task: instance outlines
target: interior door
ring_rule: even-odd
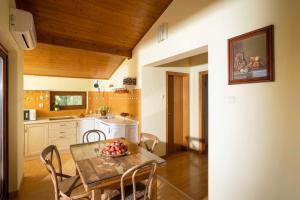
[[[7,96],[8,98],[7,91],[7,55],[0,45],[0,199],[7,199],[8,185],[8,141],[7,112]]]
[[[188,128],[189,128],[188,124],[189,107],[188,98],[189,94],[188,92],[189,88],[188,83],[188,79],[185,74],[168,74],[168,81],[167,85],[168,89],[167,106],[168,115],[167,126],[168,133],[167,134],[168,141],[167,142],[167,153],[173,153],[182,150],[186,145],[186,137],[188,134]]]
[[[170,153],[174,152],[174,147],[173,149],[174,143],[174,122],[174,76],[168,76],[168,106],[168,125],[167,123],[168,129],[168,133],[167,149],[168,153]]]
[[[173,125],[173,133],[172,150],[176,152],[181,150],[183,143],[183,96],[183,78],[180,76],[174,76],[173,99]]]

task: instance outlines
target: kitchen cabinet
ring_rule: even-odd
[[[78,122],[78,137],[77,139],[78,143],[83,143],[83,135],[86,131],[94,129],[98,129],[95,126],[95,119],[83,119],[79,121]],[[90,142],[95,141],[97,137],[91,135],[91,137],[89,137],[90,141]]]
[[[109,129],[109,133],[112,139],[114,138],[118,138],[122,137],[125,138],[125,136],[126,126],[120,125],[113,125],[115,126],[110,126]]]
[[[139,142],[138,127],[137,125],[130,125],[126,126],[126,128],[125,137],[131,142],[137,143]]]
[[[99,119],[95,119],[95,129],[102,131],[106,136],[106,139],[113,139],[111,135],[109,130],[110,128],[110,126],[108,124],[104,123],[100,120]]]
[[[49,144],[55,144],[59,150],[68,150],[70,146],[70,145],[75,144],[76,144],[76,135],[61,135],[61,136],[50,138],[49,139]]]
[[[85,132],[89,130],[96,129],[100,130],[105,133],[107,139],[113,139],[122,137],[128,139],[129,141],[137,143],[138,141],[138,123],[132,120],[128,120],[124,121],[123,118],[104,119],[100,119],[95,117],[91,117],[87,118],[79,118],[72,120],[60,120],[52,121],[48,120],[32,121],[25,123],[25,158],[35,157],[39,156],[39,155],[44,148],[51,144],[57,145],[59,151],[64,151],[69,149],[70,145],[78,143],[82,143],[82,137]],[[98,139],[98,135],[92,135],[88,138],[90,142],[97,141]]]
[[[136,143],[138,142],[138,126],[136,125],[122,125],[124,124],[118,125],[106,124],[106,123],[96,119],[95,122],[95,129],[96,129],[100,130],[106,134],[107,139],[111,139],[123,137],[123,138],[127,138],[130,141]]]
[[[69,146],[77,143],[77,121],[68,121],[66,122],[59,122],[49,123],[48,146],[49,145],[53,144],[57,146],[58,150],[65,150],[69,149]]]
[[[48,143],[48,124],[35,124],[33,125],[26,125],[25,128],[25,156],[28,157],[32,156],[39,155],[44,148],[47,147]]]

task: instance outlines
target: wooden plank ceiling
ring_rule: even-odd
[[[56,68],[70,70],[72,61],[65,59],[65,63],[59,60],[60,66],[54,66],[56,61],[49,62],[49,59],[62,57],[62,51],[77,51],[70,48],[80,49],[83,54],[93,51],[101,53],[95,53],[92,57],[99,59],[93,67],[86,64],[81,66],[83,71],[79,77],[94,78],[101,78],[108,79],[115,70],[125,58],[130,58],[133,49],[139,41],[169,5],[173,0],[16,0],[17,8],[29,11],[33,14],[36,27],[38,42],[53,45],[57,45],[57,47],[39,44],[36,50],[25,52],[24,74],[28,74],[58,76],[63,76],[58,72]],[[87,56],[82,59],[80,53],[74,59],[80,63],[84,63]],[[71,70],[68,74],[77,78],[79,75]],[[40,58],[36,59],[41,53],[45,54]],[[69,47],[64,49],[60,46]],[[47,56],[46,52],[52,54]],[[69,55],[73,53],[64,52]]]

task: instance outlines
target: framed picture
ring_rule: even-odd
[[[229,71],[229,84],[235,84],[252,83],[274,81],[274,64],[273,60],[274,56],[273,41],[273,25],[265,27],[239,36],[237,36],[228,40]]]

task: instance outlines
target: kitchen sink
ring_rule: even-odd
[[[50,117],[49,120],[60,120],[71,119],[75,119],[75,117],[73,116],[63,116],[59,117]]]
[[[101,119],[113,119],[115,117],[111,116],[101,116],[97,118]]]

